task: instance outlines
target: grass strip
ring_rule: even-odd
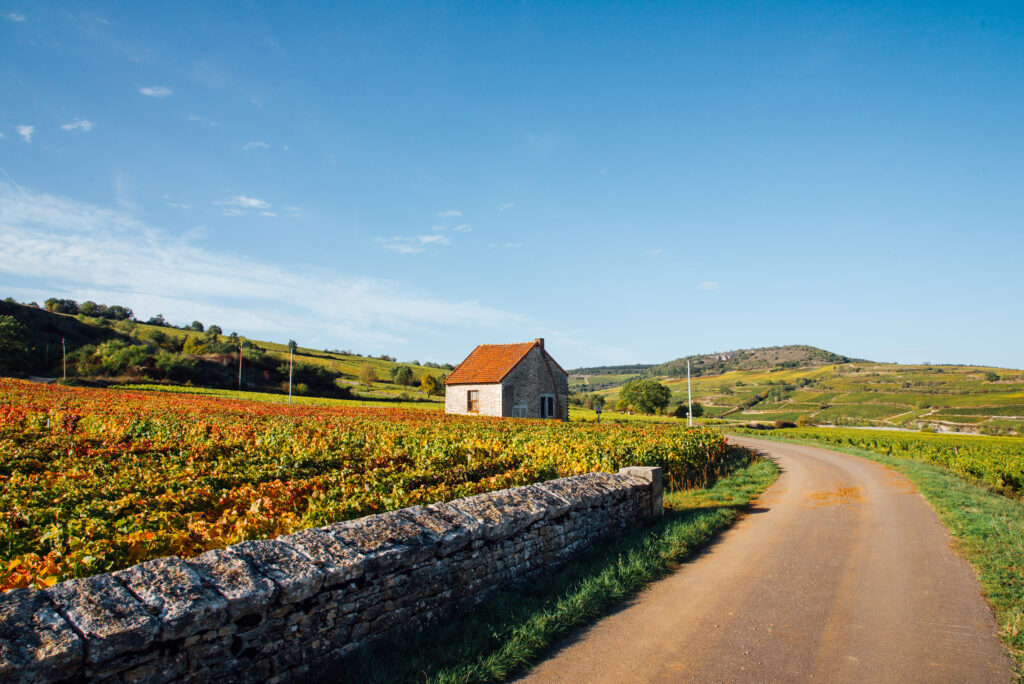
[[[757,438],[821,447],[858,456],[884,464],[903,474],[917,487],[955,539],[961,553],[976,570],[988,601],[994,610],[1000,629],[999,635],[1016,659],[1019,680],[1024,681],[1024,502],[987,489],[984,485],[972,482],[941,466],[921,461],[900,458],[860,448],[822,443],[812,439],[792,439],[779,436],[757,435]]]
[[[752,460],[748,452],[737,450],[735,470],[707,489],[666,493],[664,518],[645,528],[597,546],[559,570],[529,584],[500,593],[460,620],[424,631],[397,645],[382,645],[347,663],[337,682],[500,682],[538,662],[553,645],[577,628],[591,623],[656,579],[665,576],[739,517],[745,508],[778,477],[778,467],[768,459]]]

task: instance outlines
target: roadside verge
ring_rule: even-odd
[[[403,681],[434,682],[503,681],[542,659],[550,648],[574,630],[595,621],[655,579],[665,576],[736,520],[753,500],[778,477],[778,467],[768,459],[752,460],[746,452],[737,455],[736,469],[710,488],[666,493],[664,518],[646,528],[594,548],[560,570],[529,585],[502,593],[479,607],[471,616],[440,628],[431,629],[399,645],[383,645],[347,664],[337,682],[386,682]]]

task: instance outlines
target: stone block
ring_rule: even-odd
[[[271,580],[259,574],[244,560],[222,549],[217,549],[205,553],[186,562],[202,580],[205,586],[213,589],[226,600],[228,613],[233,621],[245,616],[264,613],[269,605],[274,601],[278,593],[278,588]]]
[[[161,625],[132,594],[109,574],[72,580],[55,585],[46,591],[53,602],[67,618],[75,629],[85,638],[85,663],[92,664],[100,663],[126,653],[147,648],[159,638]]]
[[[634,466],[619,469],[619,474],[632,478],[644,484],[650,491],[650,505],[645,515],[652,518],[662,517],[663,511],[663,488],[662,469],[658,467]]]
[[[311,561],[287,545],[276,540],[254,540],[233,545],[225,549],[231,554],[248,562],[257,573],[272,580],[280,589],[279,600],[283,603],[294,603],[304,600],[319,591],[326,576]]]
[[[416,506],[404,509],[398,512],[432,534],[438,541],[439,547],[438,552],[442,555],[448,555],[462,549],[473,541],[482,537],[484,529],[483,524],[461,512],[446,503],[436,503],[428,506]]]
[[[542,506],[527,494],[520,493],[517,488],[489,492],[453,501],[448,505],[473,518],[483,525],[484,537],[488,539],[499,539],[506,538],[544,517],[545,512]]]
[[[64,618],[60,616],[42,592],[26,589],[19,589],[0,594],[0,681],[45,682],[74,675],[82,666],[84,645],[82,640]]]
[[[365,556],[344,544],[339,539],[324,528],[310,528],[296,533],[278,538],[279,541],[297,550],[311,560],[325,574],[324,586],[330,588],[362,577],[365,571]]]
[[[411,565],[433,555],[440,544],[438,538],[397,511],[391,511],[362,518],[336,523],[325,528],[341,542],[366,556],[368,563],[376,573],[387,573],[393,568]]]
[[[189,636],[196,633],[219,628],[227,614],[227,601],[211,589],[204,586],[201,578],[189,564],[174,555],[149,561],[114,574],[143,604],[150,613],[158,618],[162,627],[161,639],[167,641]]]

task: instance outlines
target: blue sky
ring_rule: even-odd
[[[197,318],[249,336],[421,360],[458,362],[477,344],[543,338],[563,366],[665,361],[680,355],[795,342],[880,361],[974,363],[1024,368],[1024,6],[1019,3],[331,3],[92,3],[0,2],[0,294],[26,301],[56,296],[128,305],[143,319],[158,313],[179,324]]]

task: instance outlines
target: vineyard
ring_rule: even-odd
[[[613,471],[625,465],[657,465],[663,467],[668,488],[702,486],[726,469],[727,449],[723,435],[707,428],[690,429],[669,425],[605,425],[458,417],[417,410],[282,405],[188,395],[63,387],[0,378],[0,590],[29,586],[48,586],[60,580],[119,569],[152,558],[173,554],[186,557],[248,539],[271,537],[340,520],[591,471]]]
[[[796,439],[811,439],[827,445],[851,446],[897,457],[923,461],[943,466],[960,475],[975,479],[992,486],[1024,493],[1024,439],[1009,437],[958,436],[932,433],[908,433],[854,429],[802,428],[775,431],[780,436]],[[756,435],[764,433],[757,430],[744,430],[745,434]]]

